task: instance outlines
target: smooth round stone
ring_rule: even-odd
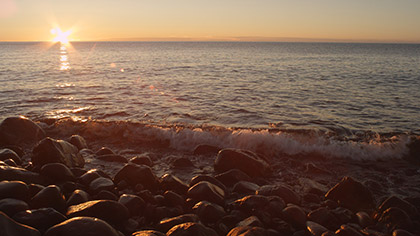
[[[200,220],[204,223],[214,223],[219,220],[224,216],[226,215],[224,208],[216,204],[205,201],[202,201],[198,203],[192,208],[194,213],[195,213],[199,216]]]
[[[191,187],[198,183],[202,181],[206,181],[211,183],[217,186],[222,189],[222,190],[226,192],[226,186],[221,182],[214,177],[209,175],[197,175],[192,178],[190,182],[189,187]]]
[[[97,169],[91,169],[79,177],[79,182],[86,186],[89,186],[91,182],[97,178],[101,177],[101,175]]]
[[[18,213],[13,216],[13,219],[20,223],[33,227],[37,229],[42,233],[44,232],[51,227],[64,221],[68,219],[63,215],[52,208],[41,208],[39,209],[22,211]]]
[[[76,205],[70,206],[66,214],[68,218],[76,217],[78,216],[82,216],[95,217],[106,221],[112,224],[118,224],[125,221],[129,218],[129,212],[127,208],[123,205],[115,201],[109,200],[96,200],[94,201],[90,201]]]
[[[214,146],[205,144],[201,144],[197,146],[196,146],[193,152],[194,155],[200,155],[213,154],[217,154],[221,149],[221,148]]]
[[[82,136],[78,135],[72,135],[69,139],[68,141],[75,146],[80,150],[87,148],[88,148],[87,145],[86,141]]]
[[[125,194],[121,195],[118,201],[120,203],[126,207],[129,211],[131,216],[137,216],[141,215],[146,205],[145,201],[143,199],[136,195],[128,194]]]
[[[111,150],[112,149],[106,147],[102,147],[102,148],[98,150],[95,154],[99,156],[104,155],[116,154]]]
[[[328,229],[321,225],[317,223],[311,221],[307,221],[306,223],[306,227],[309,233],[313,236],[321,236],[324,232],[328,231]]]
[[[106,190],[102,190],[97,194],[95,195],[95,199],[100,200],[107,200],[118,201],[118,196],[112,192]]]
[[[263,223],[258,219],[259,218],[255,216],[251,216],[247,218],[238,223],[237,226],[254,227],[264,227]]]
[[[218,154],[215,160],[214,167],[215,170],[220,173],[233,169],[238,169],[244,172],[248,175],[253,177],[262,176],[266,175],[269,169],[269,166],[267,162],[256,154],[249,151],[242,150],[238,149],[222,149]]]
[[[182,209],[185,205],[185,201],[184,197],[174,192],[170,191],[165,191],[164,195],[163,193],[164,200],[164,204],[168,206],[173,207],[180,206]]]
[[[365,212],[361,211],[359,212],[357,212],[356,215],[359,225],[363,228],[374,224],[374,223],[373,219]]]
[[[94,236],[120,236],[116,230],[106,222],[102,220],[97,218],[87,217],[76,217],[65,221],[61,223],[50,228],[43,236],[87,236],[85,235]]]
[[[95,179],[90,183],[89,188],[93,193],[97,193],[103,190],[109,191],[111,192],[113,191],[115,187],[114,183],[111,179],[102,177],[100,177]]]
[[[78,189],[76,191],[75,189],[68,199],[66,203],[67,206],[76,205],[89,201],[90,197],[90,195],[86,192],[82,190]]]
[[[394,230],[392,233],[392,236],[413,236],[415,235],[405,230],[400,229],[396,229],[398,230]]]
[[[0,125],[0,136],[1,138],[0,143],[2,142],[8,144],[14,144],[19,145],[23,143],[27,143],[31,144],[37,142],[45,137],[45,133],[43,129],[39,125],[28,119],[23,117],[9,117],[2,121]]]
[[[20,164],[22,163],[21,159],[17,153],[10,149],[6,148],[4,149],[0,149],[0,160],[3,161],[7,160],[8,159],[12,159],[15,163]]]
[[[260,209],[264,209],[269,203],[269,198],[265,196],[257,195],[249,195],[235,201],[234,203],[235,209],[243,211],[250,213],[256,210]]]
[[[137,186],[135,185],[140,184],[142,185],[147,189],[153,191],[157,190],[159,187],[159,183],[158,179],[154,173],[153,172],[151,168],[145,165],[127,164],[119,170],[116,174],[114,178],[114,182],[117,184],[122,181],[126,182],[132,186]]]
[[[289,203],[293,204],[298,205],[300,204],[301,200],[300,196],[293,191],[289,186],[279,184],[277,185],[265,185],[259,188],[256,192],[257,195],[272,196],[278,196],[283,199],[285,203]]]
[[[160,222],[158,225],[158,229],[162,231],[162,232],[166,232],[173,227],[177,225],[182,224],[188,222],[199,222],[199,218],[197,215],[193,214],[183,214],[185,215],[181,215],[174,217],[162,220]]]
[[[4,213],[0,211],[0,235],[9,236],[41,236],[41,234],[38,230],[26,225],[20,224],[13,220]]]
[[[21,211],[25,211],[25,210],[29,209],[29,207],[27,203],[21,200],[10,198],[0,199],[0,211],[4,212],[7,215],[11,217],[17,213]]]
[[[129,162],[139,165],[146,165],[150,167],[154,166],[153,165],[153,163],[150,157],[146,155],[142,155],[140,156],[136,156],[130,159]]]
[[[224,200],[225,194],[223,190],[217,186],[209,182],[205,181],[201,181],[190,188],[187,195],[191,198],[200,201],[207,201],[216,203],[222,205],[224,205]]]
[[[232,192],[241,194],[245,194],[246,195],[255,193],[260,187],[260,186],[251,182],[245,181],[241,181],[237,183],[233,186]]]
[[[168,231],[166,235],[169,236],[185,236],[189,235],[204,236],[218,236],[218,235],[214,230],[203,225],[199,223],[189,222],[181,224],[180,224],[173,227]]]
[[[51,185],[46,187],[37,193],[30,201],[30,202],[31,209],[46,208],[51,207],[55,209],[60,212],[64,212],[66,207],[66,204],[65,199],[60,190],[58,186],[54,185]]]
[[[133,233],[131,236],[165,236],[165,234],[158,231],[152,230],[145,230],[141,231],[138,231]]]
[[[162,190],[165,191],[170,190],[182,195],[184,195],[187,193],[189,186],[177,177],[173,175],[169,174],[164,174],[160,179],[160,185]]]
[[[54,182],[58,183],[60,182],[71,181],[75,180],[75,178],[71,170],[65,165],[61,163],[50,163],[46,164],[41,167],[40,174],[48,178]]]
[[[3,181],[1,182],[0,183],[0,199],[7,198],[11,198],[23,200],[28,200],[29,196],[29,190],[28,185],[21,181]]]
[[[288,221],[294,225],[300,228],[304,228],[306,225],[306,214],[302,209],[301,207],[295,205],[291,205],[283,209],[283,213]]]
[[[237,182],[242,181],[251,181],[252,179],[247,174],[240,170],[236,169],[233,169],[219,174],[214,177],[226,186],[226,187],[230,187],[234,186]]]

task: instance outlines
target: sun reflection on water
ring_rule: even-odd
[[[60,70],[62,71],[66,71],[70,69],[71,69],[70,64],[68,59],[67,46],[66,48],[65,44],[61,44],[60,49]]]

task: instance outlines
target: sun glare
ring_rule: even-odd
[[[53,42],[59,42],[63,44],[67,44],[69,43],[69,39],[68,38],[72,32],[72,30],[69,30],[64,32],[59,28],[58,27],[56,28],[51,29],[51,34],[55,35],[55,39],[54,37]]]

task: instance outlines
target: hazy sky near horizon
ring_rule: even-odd
[[[203,40],[263,40],[274,41],[291,38],[295,40],[298,38],[319,41],[363,41],[390,42],[420,42],[420,0],[210,0],[73,0],[69,1],[59,0],[0,0],[0,41],[45,41],[54,38],[50,33],[51,28],[58,26],[64,31],[72,29],[70,39],[83,41],[96,40],[186,39]]]

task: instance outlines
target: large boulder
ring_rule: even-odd
[[[45,137],[45,131],[38,125],[32,121],[26,118],[22,117],[9,117],[4,120],[0,125],[0,143],[7,144],[32,144],[39,141]]]
[[[40,165],[40,166],[44,165],[48,163],[60,163],[64,164],[69,167],[83,167],[85,163],[84,159],[79,153],[78,148],[66,141],[62,140],[56,140],[48,137],[39,142],[33,149],[32,163],[35,165]]]
[[[123,168],[118,171],[114,178],[114,183],[118,184],[119,182],[124,181],[130,185],[135,186],[139,184],[143,185],[146,189],[148,189],[152,191],[157,190],[159,187],[159,183],[158,179],[149,166],[143,165],[130,164],[126,164]]]
[[[26,183],[45,184],[46,182],[45,178],[39,174],[37,173],[32,172],[22,168],[17,167],[5,166],[0,166],[0,179],[3,180],[7,180],[11,181],[13,180],[22,181]]]
[[[31,227],[18,223],[12,219],[2,212],[0,212],[0,235],[9,236],[16,236],[20,235],[31,236],[41,236],[40,232],[37,230]]]
[[[22,211],[18,213],[13,216],[13,219],[20,223],[33,227],[37,229],[42,233],[44,233],[47,229],[68,219],[63,215],[52,208],[42,208],[38,209],[25,211]]]
[[[359,182],[350,177],[344,177],[343,179],[326,193],[325,197],[332,200],[336,201],[343,206],[349,209],[357,211],[367,209],[373,209],[375,206],[375,201],[373,196],[369,189]]]
[[[69,207],[66,215],[70,218],[74,217],[81,216],[95,217],[106,221],[111,224],[120,224],[125,221],[129,218],[129,212],[127,208],[123,205],[115,201],[109,200],[97,200],[93,201],[90,201],[76,205],[71,206]]]
[[[104,221],[100,219],[89,217],[77,217],[70,219],[63,222],[50,228],[43,236],[87,236],[85,235],[94,236],[119,236],[118,232],[114,228]]]
[[[238,169],[242,171],[252,177],[263,176],[267,174],[269,169],[269,166],[267,162],[256,154],[252,152],[243,150],[235,149],[222,149],[218,154],[214,164],[214,169],[218,172],[224,172],[233,169]]]

